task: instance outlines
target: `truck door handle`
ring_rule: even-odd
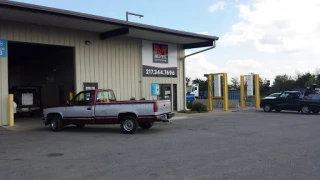
[[[91,107],[88,107],[87,110],[91,110]]]

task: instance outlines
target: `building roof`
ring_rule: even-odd
[[[102,40],[114,36],[119,36],[119,35],[131,37],[148,40],[171,43],[184,45],[184,49],[212,46],[214,41],[218,40],[218,37],[199,34],[165,28],[132,22],[116,19],[93,15],[71,11],[36,5],[4,0],[0,0],[0,11],[1,13],[0,18],[1,20],[50,26],[74,29],[100,33],[100,37]]]

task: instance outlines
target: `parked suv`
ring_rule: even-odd
[[[15,86],[9,90],[10,93],[14,95],[14,100],[17,105],[17,106],[16,110],[17,114],[28,114],[32,115],[41,112],[41,106],[40,93],[40,89],[39,87],[27,86],[21,87],[23,86]]]

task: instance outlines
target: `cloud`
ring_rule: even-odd
[[[290,63],[288,65],[287,61],[277,60],[264,60],[264,61],[257,59],[234,59],[232,60],[215,62],[215,61],[207,58],[204,54],[201,53],[196,55],[186,58],[186,76],[191,78],[192,81],[197,78],[206,79],[203,74],[214,73],[222,73],[226,72],[228,75],[228,82],[230,83],[232,77],[236,77],[239,79],[241,75],[247,75],[253,73],[258,74],[262,79],[266,79],[270,80],[272,85],[274,79],[276,75],[280,75],[285,73],[290,76],[295,77],[298,70],[303,73],[308,72],[312,72],[317,68],[315,66],[310,69],[310,66],[306,63],[302,61],[298,61],[295,63]],[[318,61],[310,61],[311,63],[316,64]],[[192,51],[186,51],[186,54],[190,54]],[[295,68],[296,64],[299,68]],[[269,63],[273,61],[275,63]]]
[[[209,8],[209,10],[211,13],[218,10],[223,10],[227,4],[225,1],[219,1],[219,2],[212,4]]]
[[[204,74],[213,73],[213,72],[217,72],[218,68],[214,63],[209,61],[205,56],[203,53],[200,53],[186,58],[186,76],[191,78],[193,80],[197,78],[204,79],[205,79]],[[187,55],[191,53],[191,51],[186,51],[185,55],[186,54]]]
[[[320,8],[318,0],[307,0],[303,1],[295,0],[252,0],[253,3],[249,5],[245,4],[241,4],[238,6],[239,12],[239,21],[232,25],[231,30],[223,35],[220,41],[221,45],[225,47],[236,46],[251,46],[261,52],[274,53],[300,54],[307,53],[320,54],[320,49],[318,43],[320,40],[320,17]]]
[[[216,73],[224,73],[224,72],[228,73],[228,79],[229,83],[232,77],[240,77],[240,75],[246,75],[252,73],[256,73],[260,74],[260,77],[265,78],[272,80],[275,76],[274,72],[270,70],[270,67],[268,67],[268,64],[260,63],[259,61],[250,59],[236,60],[230,60],[218,65],[212,60],[207,59],[204,54],[200,53],[186,58],[186,76],[191,78],[192,81],[197,78],[206,79],[203,74]],[[280,72],[284,69],[280,66],[278,70]],[[190,51],[186,51],[186,56],[192,52]]]

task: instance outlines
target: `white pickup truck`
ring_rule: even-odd
[[[65,126],[72,124],[76,125],[78,127],[83,127],[87,124],[120,124],[121,128],[124,133],[130,134],[135,133],[139,125],[142,129],[148,129],[152,127],[155,121],[166,122],[174,116],[174,114],[171,110],[171,104],[170,100],[160,100],[128,101],[117,101],[112,89],[105,89],[103,90],[89,90],[80,92],[70,101],[68,101],[66,105],[47,108],[43,110],[43,121],[45,125],[50,125],[51,131],[60,131]]]

